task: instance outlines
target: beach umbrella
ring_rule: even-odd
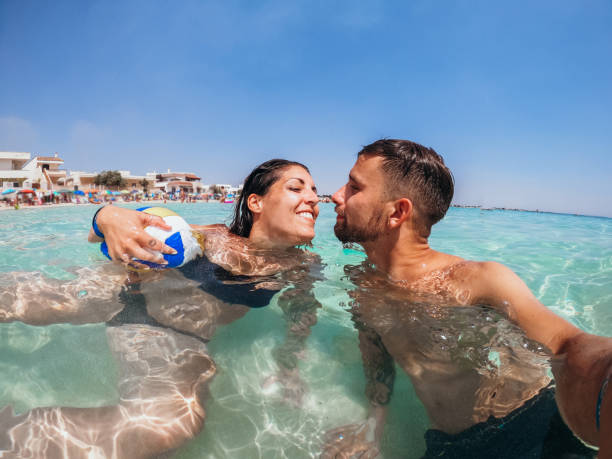
[[[14,189],[10,188],[5,190],[0,194],[4,195],[12,193],[14,193],[17,191]]]
[[[80,190],[78,190],[74,191],[75,196],[76,195],[83,196],[86,194],[84,192]]]
[[[104,192],[108,195],[112,195],[113,194],[112,191],[108,190],[107,190]]]
[[[131,193],[127,190],[121,190],[121,192],[119,193],[123,194],[127,194]]]
[[[34,194],[34,190],[30,189],[22,189],[17,191],[20,193],[27,194]]]
[[[116,195],[121,195],[122,193],[118,191],[114,191],[113,190],[112,195],[118,196]]]

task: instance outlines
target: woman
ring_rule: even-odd
[[[264,306],[286,283],[301,279],[300,283],[283,291],[278,303],[293,323],[284,343],[276,351],[281,381],[286,383],[286,394],[299,404],[301,389],[296,371],[296,359],[316,318],[317,301],[312,297],[310,267],[315,255],[295,248],[312,240],[318,211],[316,189],[307,168],[299,163],[272,159],[260,165],[248,176],[231,225],[192,226],[206,237],[205,256],[176,270],[150,271],[129,280],[119,294],[122,306],[118,308],[115,301],[116,291],[98,281],[97,288],[84,299],[75,294],[86,287],[81,279],[72,285],[52,288],[56,306],[39,313],[41,291],[17,291],[4,307],[0,304],[0,318],[39,324],[62,321],[82,323],[103,318],[110,322],[107,331],[110,347],[120,363],[120,402],[115,406],[100,408],[38,408],[18,417],[5,410],[0,413],[0,423],[9,434],[7,444],[0,443],[0,451],[7,450],[18,454],[84,456],[93,451],[105,455],[115,452],[124,457],[145,457],[176,447],[199,431],[203,424],[202,394],[216,369],[203,344],[211,338],[218,324],[228,323],[244,315],[250,307]],[[96,216],[97,227],[104,236],[112,259],[135,265],[133,258],[160,263],[159,256],[148,250],[173,251],[143,231],[149,225],[165,226],[162,220],[140,212],[110,206],[101,209]],[[92,230],[88,240],[101,241]],[[34,439],[33,431],[44,432]]]
[[[295,246],[309,243],[314,237],[314,224],[319,212],[316,188],[307,168],[300,163],[277,159],[273,159],[262,164],[254,169],[245,181],[243,191],[235,207],[234,218],[226,232],[224,225],[192,226],[196,230],[210,237],[226,234],[243,238],[227,237],[221,245],[207,244],[206,256],[225,264],[224,258],[220,257],[219,248],[226,250],[237,243],[240,249],[252,250],[263,249],[289,250]],[[113,260],[147,269],[132,258],[164,264],[162,257],[151,252],[156,251],[170,255],[174,250],[145,232],[144,228],[151,225],[170,230],[160,217],[118,207],[104,207],[97,213],[95,220],[109,248],[109,254]],[[103,242],[91,228],[89,238],[90,242]],[[234,271],[238,268],[227,265]],[[260,265],[260,269],[271,270]]]

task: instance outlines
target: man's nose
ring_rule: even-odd
[[[344,185],[333,194],[331,200],[337,205],[342,203],[344,199],[344,193],[346,185]]]

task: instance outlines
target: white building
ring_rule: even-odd
[[[96,172],[70,171],[64,182],[64,186],[69,189],[87,191],[85,190],[97,188],[94,183],[95,177],[99,174]]]
[[[27,171],[23,171],[23,166],[31,160],[31,154],[26,152],[0,152],[0,187],[3,189],[14,187],[22,187],[24,182],[30,178],[31,174]]]
[[[94,189],[99,187],[95,185],[95,179],[99,172],[70,171],[64,182],[65,186],[76,191],[77,190],[87,191],[89,189]],[[151,191],[154,187],[155,179],[148,176],[144,176],[132,175],[130,171],[123,170],[118,171],[125,182],[124,189],[133,189],[144,190],[143,181],[144,180],[148,181],[147,191]]]
[[[66,170],[58,168],[65,162],[56,154],[51,157],[38,156],[31,158],[30,152],[0,152],[0,181],[3,188],[20,187],[24,187],[47,191],[58,189],[65,178],[67,174]]]
[[[169,169],[167,173],[161,173],[151,172],[147,173],[147,178],[151,178],[155,177],[155,188],[166,193],[179,193],[181,192],[198,194],[207,191],[205,185],[200,182],[201,178],[194,174],[183,172],[171,172]]]

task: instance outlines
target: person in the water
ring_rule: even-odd
[[[43,281],[19,283],[14,292],[3,292],[0,304],[0,322],[19,321],[38,325],[62,322],[83,323],[107,321],[109,346],[119,362],[119,404],[101,408],[38,408],[16,417],[8,407],[0,412],[0,456],[61,457],[87,457],[94,455],[133,458],[150,456],[178,446],[201,430],[204,419],[203,398],[207,384],[216,371],[205,344],[211,338],[217,327],[242,317],[250,308],[265,306],[273,295],[284,289],[277,300],[288,321],[287,339],[274,351],[279,369],[278,379],[289,402],[299,403],[302,392],[296,361],[315,322],[318,305],[311,292],[318,264],[316,254],[294,247],[309,243],[314,236],[314,224],[319,212],[316,188],[307,168],[299,163],[283,160],[270,160],[258,166],[248,177],[229,229],[222,225],[193,227],[206,236],[205,256],[176,270],[150,271],[132,277],[119,292],[123,270],[112,266],[70,283]],[[143,259],[152,254],[130,246],[133,225],[142,223],[143,213],[113,206],[101,210],[97,216],[97,226],[104,235],[113,258],[119,253]],[[154,218],[152,223],[164,224]]]
[[[427,457],[563,457],[567,453],[590,457],[596,454],[581,446],[558,444],[569,436],[554,418],[555,408],[546,370],[536,352],[527,352],[528,344],[510,336],[516,332],[495,333],[497,319],[487,322],[475,315],[459,330],[452,324],[477,306],[484,305],[501,312],[522,329],[528,338],[542,344],[552,353],[558,406],[567,423],[584,441],[600,447],[600,457],[612,457],[612,394],[605,388],[612,372],[612,339],[588,334],[556,315],[537,300],[520,278],[504,265],[493,262],[474,262],[433,250],[427,243],[432,226],[443,218],[451,203],[455,183],[442,158],[434,150],[406,140],[379,140],[361,150],[345,184],[332,197],[337,215],[334,231],[340,241],[359,243],[365,250],[369,264],[376,268],[348,269],[355,282],[353,311],[359,334],[367,381],[366,391],[373,408],[369,422],[330,431],[324,457],[370,457],[377,454],[377,446],[393,386],[395,360],[410,377],[432,423],[432,429],[426,433]],[[504,346],[494,340],[507,340]]]

